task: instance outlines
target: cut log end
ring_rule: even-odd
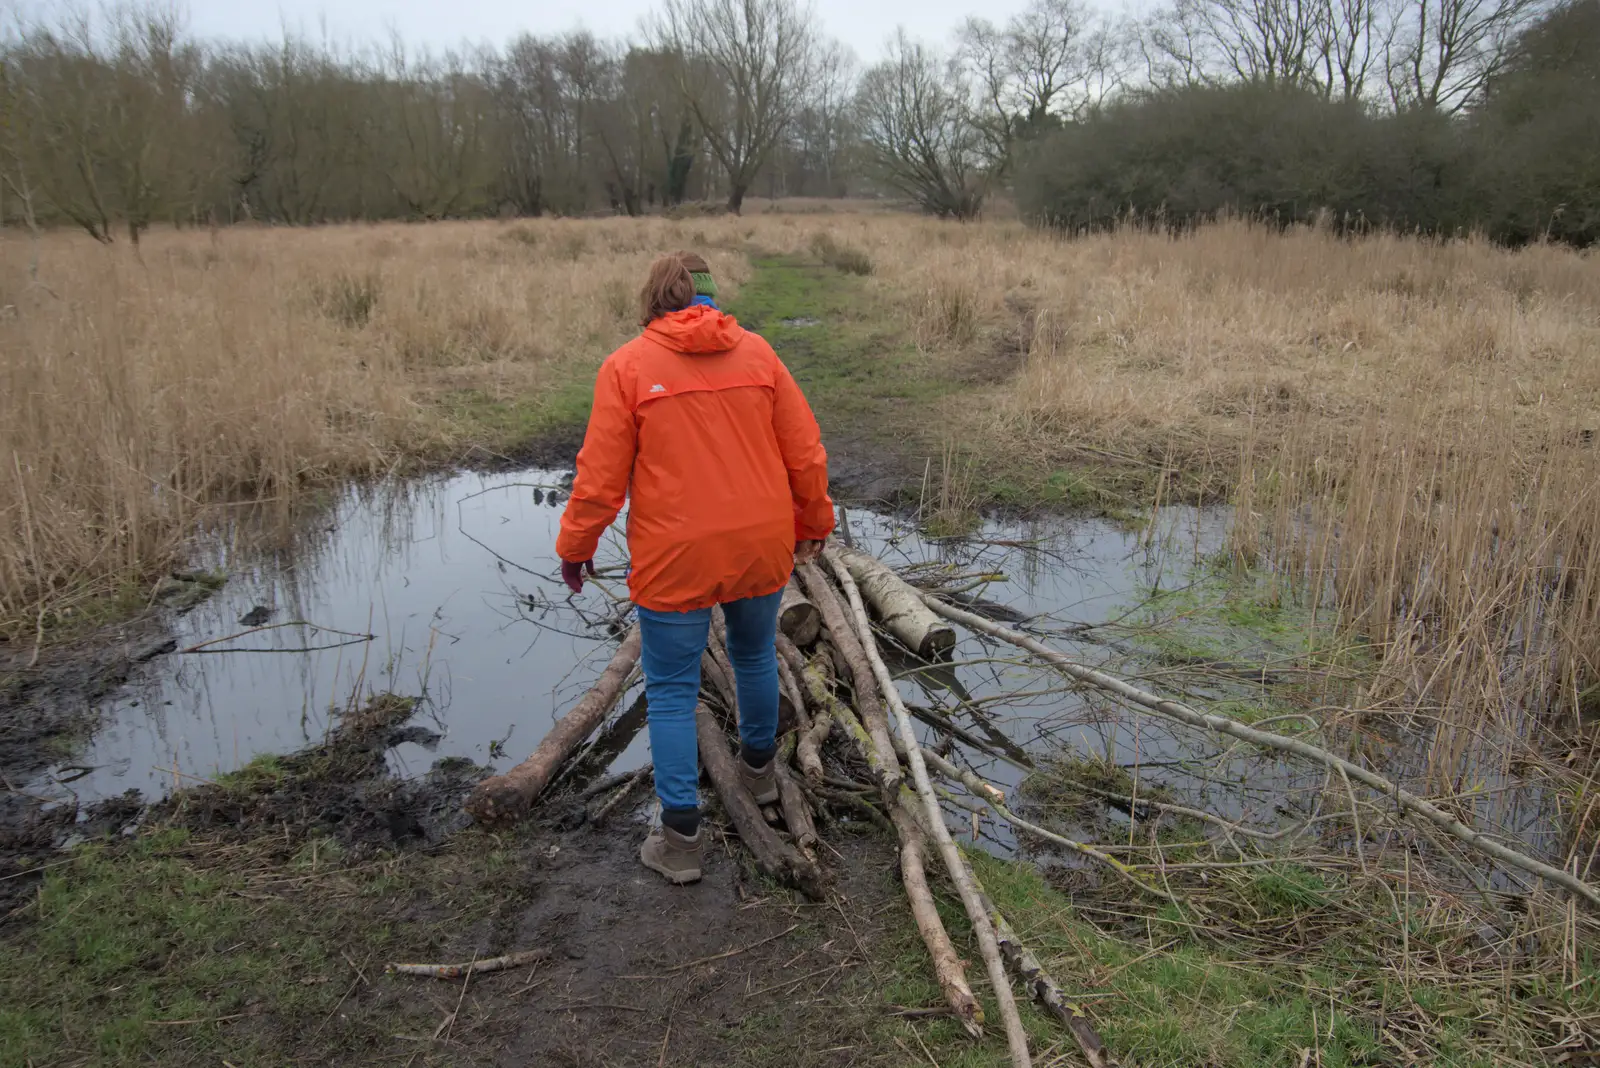
[[[478,823],[490,826],[504,825],[513,823],[525,815],[529,807],[528,800],[520,790],[503,776],[495,776],[481,782],[472,792],[465,804],[465,810]]]
[[[779,626],[782,633],[786,635],[798,646],[809,646],[819,638],[822,621],[820,613],[814,604],[805,597],[792,575],[783,592],[780,604]]]

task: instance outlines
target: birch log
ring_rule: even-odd
[[[900,800],[890,806],[890,815],[900,840],[901,874],[914,919],[932,960],[936,978],[953,1013],[972,1037],[981,1037],[984,1017],[981,1005],[971,991],[962,966],[938,913],[927,881],[924,862],[925,835],[913,815],[915,798],[906,799],[906,791],[902,784]]]
[[[627,679],[638,661],[640,650],[640,633],[635,626],[628,634],[597,682],[566,715],[559,720],[532,754],[524,761],[504,774],[487,778],[475,788],[465,804],[466,811],[482,824],[501,824],[515,821],[526,814],[532,803],[573,750],[594,731],[622,694]]]
[[[878,767],[882,776],[880,783],[892,798],[901,777],[898,759],[890,737],[887,717],[877,681],[855,628],[849,621],[848,610],[839,600],[821,569],[815,564],[806,564],[797,569],[808,593],[821,612],[834,646],[842,656],[854,690],[857,709],[878,754]]]
[[[864,553],[848,550],[838,550],[838,557],[849,571],[865,601],[872,607],[881,623],[901,644],[924,660],[933,661],[948,655],[955,645],[955,630],[922,602],[921,594],[880,561]]]
[[[1112,1068],[1114,1063],[1107,1052],[1103,1041],[1080,1006],[1066,998],[1052,976],[1018,937],[1005,918],[978,883],[979,898],[986,910],[1005,961],[1034,998],[1060,1021],[1074,1037],[1091,1068]]]

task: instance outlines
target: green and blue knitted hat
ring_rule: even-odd
[[[716,282],[710,273],[702,272],[691,272],[691,277],[694,283],[696,295],[705,297],[715,300],[718,294]]]

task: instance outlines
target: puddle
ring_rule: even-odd
[[[463,757],[502,771],[525,756],[589,685],[611,654],[606,625],[622,607],[595,586],[569,600],[553,550],[566,490],[561,473],[529,471],[515,474],[456,474],[379,490],[352,490],[334,505],[318,545],[234,576],[218,594],[178,620],[178,646],[184,650],[259,627],[304,620],[322,627],[277,626],[206,646],[207,651],[161,657],[103,708],[104,726],[83,751],[29,785],[29,791],[90,802],[136,789],[148,800],[241,766],[258,754],[290,752],[322,739],[354,695],[379,690],[426,695],[407,735],[395,738],[387,759],[398,776],[419,777],[442,757]],[[966,572],[1003,572],[981,595],[1031,617],[1028,626],[1064,651],[1162,690],[1200,700],[1260,697],[1261,683],[1182,673],[1157,657],[1074,627],[1122,620],[1152,588],[1181,589],[1226,537],[1226,513],[1173,507],[1148,531],[1106,521],[1057,517],[1034,523],[989,521],[968,540],[931,540],[900,519],[852,511],[848,522],[857,545],[898,566],[942,560]],[[1313,770],[1213,740],[1155,717],[1112,707],[1094,693],[1067,689],[1060,678],[1016,663],[1012,647],[968,636],[956,647],[953,664],[932,672],[901,663],[903,695],[1001,749],[1036,757],[1068,750],[1123,765],[1142,783],[1160,784],[1183,801],[1252,822],[1289,818],[1323,789],[1322,776]],[[637,768],[649,759],[637,684],[594,746],[588,770]],[[1545,814],[1536,794],[1491,790],[1499,806],[1490,823],[1526,839]],[[621,535],[614,529],[597,555],[604,586],[623,596]],[[968,751],[983,774],[1013,791],[1023,774],[1006,762]],[[986,820],[980,834],[1002,852],[1015,848],[1009,833]]]

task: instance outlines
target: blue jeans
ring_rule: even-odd
[[[697,807],[699,768],[695,713],[701,682],[701,658],[706,649],[712,610],[708,608],[685,612],[660,612],[638,607],[642,644],[640,661],[645,675],[649,733],[657,792],[663,808],[683,810]],[[772,594],[723,604],[726,622],[728,652],[735,674],[741,740],[751,749],[768,750],[776,744],[779,688],[775,641],[782,589]]]

